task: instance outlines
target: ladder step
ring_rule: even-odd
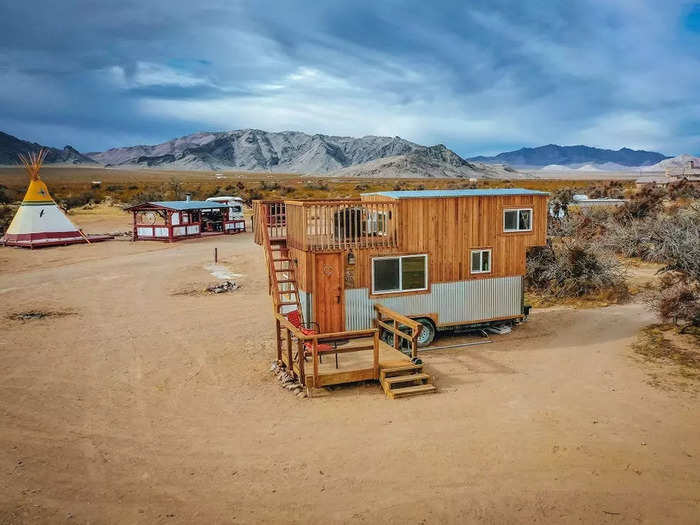
[[[279,284],[283,284],[292,283],[296,284],[296,280],[294,279],[286,279],[284,280],[277,280],[278,285]]]
[[[391,368],[382,368],[380,371],[380,379],[383,380],[389,377],[399,375],[406,375],[410,373],[417,372],[422,372],[423,365],[418,365],[409,364],[403,366]]]
[[[274,257],[273,262],[285,262],[292,261],[292,259],[290,258],[275,258]]]
[[[278,306],[286,306],[297,305],[297,302],[280,302],[279,301]]]
[[[387,394],[392,399],[400,397],[406,397],[410,396],[423,394],[432,393],[436,391],[436,387],[431,384],[425,384],[423,385],[413,386],[390,390]]]
[[[273,270],[277,273],[286,272],[293,272],[296,270],[293,268],[283,268],[279,269],[277,268]]]
[[[425,373],[418,373],[420,374],[401,375],[384,378],[384,382],[391,386],[391,385],[419,380],[425,380],[430,379],[430,375]]]

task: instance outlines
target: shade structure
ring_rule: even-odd
[[[20,246],[30,248],[88,242],[78,229],[67,217],[51,197],[45,183],[37,178],[30,182],[27,192],[2,241],[6,246]]]

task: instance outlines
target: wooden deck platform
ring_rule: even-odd
[[[330,352],[324,354],[318,368],[318,383],[314,384],[313,374],[309,373],[311,362],[310,358],[305,366],[307,371],[306,380],[308,387],[317,387],[370,380],[380,380],[373,367],[373,350],[371,349],[357,351],[352,349],[361,346],[372,346],[372,338],[368,337],[364,339],[355,339],[343,345],[338,345],[338,368],[336,368],[335,354]],[[379,340],[379,370],[386,368],[395,368],[403,365],[410,364],[410,357]],[[299,375],[298,363],[294,362],[294,371]],[[283,353],[283,360],[288,367],[287,355]]]

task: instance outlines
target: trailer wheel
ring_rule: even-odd
[[[417,346],[421,348],[429,346],[434,340],[436,335],[436,329],[433,323],[430,319],[424,318],[419,318],[414,320],[424,325],[417,338]]]

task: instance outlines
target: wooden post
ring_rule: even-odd
[[[138,236],[137,229],[137,213],[135,210],[133,213],[133,224],[132,241],[133,241],[137,240]]]
[[[282,361],[282,349],[281,344],[280,329],[281,327],[279,319],[275,319],[276,342],[277,353],[277,357],[278,361]]]
[[[315,336],[312,340],[312,348],[313,370],[313,379],[314,377],[313,385],[315,388],[318,383],[318,342]]]
[[[393,326],[395,331],[393,335],[393,348],[398,351],[400,345],[399,340],[400,339],[396,332],[398,331],[398,324],[396,319],[393,319]]]
[[[218,249],[216,246],[214,249],[214,260],[215,264],[218,263]]]
[[[168,211],[167,214],[166,224],[168,229],[169,242],[173,243],[173,235],[172,216],[172,212]]]
[[[297,342],[297,348],[299,363],[299,371],[300,381],[302,385],[306,386],[305,372],[304,367],[305,360],[304,357],[304,353],[305,349],[304,348],[303,341],[299,340]]]
[[[374,332],[373,341],[374,346],[373,350],[373,358],[374,378],[379,380],[379,332],[378,330]]]
[[[292,351],[292,345],[291,334],[288,328],[286,328],[287,338],[287,356],[289,364],[289,369],[293,377],[296,375],[294,371],[294,365]]]

